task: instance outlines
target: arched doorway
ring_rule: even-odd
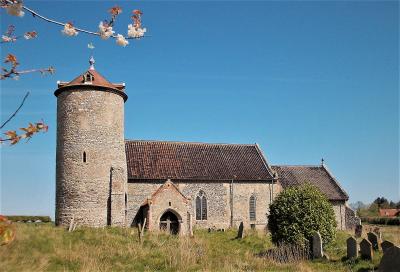
[[[167,211],[161,216],[160,221],[160,230],[162,230],[168,232],[172,234],[178,234],[180,226],[178,218],[172,211]]]

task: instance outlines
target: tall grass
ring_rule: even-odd
[[[164,233],[145,233],[144,242],[140,246],[137,230],[129,228],[102,228],[98,229],[80,228],[73,232],[69,232],[62,228],[55,227],[51,224],[32,224],[16,223],[17,233],[16,240],[11,244],[0,248],[0,271],[166,271],[329,271],[356,271],[361,267],[372,268],[377,266],[379,258],[372,263],[362,261],[355,263],[349,263],[342,259],[345,254],[345,240],[349,235],[343,232],[338,237],[338,241],[332,249],[326,249],[331,257],[331,261],[304,261],[299,263],[279,264],[268,259],[259,257],[259,253],[273,248],[269,236],[261,232],[250,231],[244,239],[235,239],[237,232],[233,230],[209,233],[203,230],[196,230],[193,238],[187,237],[171,236]]]

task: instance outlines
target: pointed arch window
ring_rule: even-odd
[[[249,215],[250,221],[255,221],[256,219],[256,198],[254,194],[250,196],[249,203]]]
[[[87,161],[87,156],[85,150],[83,153],[83,157],[82,158],[84,163],[88,162]]]
[[[92,82],[94,79],[93,75],[90,73],[88,72],[84,74],[83,77],[83,82],[86,83],[92,83]]]
[[[207,201],[205,193],[202,191],[200,191],[197,196],[196,199],[196,220],[207,220]]]

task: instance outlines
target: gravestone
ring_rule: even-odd
[[[368,232],[367,235],[368,239],[371,243],[374,250],[379,250],[378,237],[375,233],[371,232]]]
[[[361,225],[356,225],[355,230],[355,236],[356,238],[360,238],[362,235],[363,226]]]
[[[322,246],[322,240],[321,236],[319,232],[315,232],[312,238],[312,247],[313,257],[314,259],[318,258],[322,258],[324,256]]]
[[[365,239],[363,239],[360,244],[360,250],[361,256],[362,258],[371,260],[373,256],[373,253],[372,246],[371,242]]]
[[[382,234],[379,227],[375,227],[373,231],[377,236],[378,237],[378,241],[382,241]]]
[[[244,225],[242,221],[239,226],[238,233],[236,238],[239,239],[245,238],[244,237]]]
[[[400,269],[400,248],[396,246],[393,246],[386,250],[386,251],[383,256],[379,265],[379,272],[398,272]]]
[[[394,246],[395,245],[391,242],[386,240],[382,242],[381,245],[383,252],[384,255],[386,251],[390,248]]]
[[[358,256],[358,249],[357,240],[353,237],[351,237],[346,240],[347,246],[347,257],[348,259],[357,258]]]

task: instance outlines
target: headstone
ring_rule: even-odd
[[[245,238],[244,237],[244,225],[242,221],[239,226],[238,233],[236,238],[239,239]]]
[[[358,256],[358,249],[357,240],[353,237],[351,237],[346,240],[347,246],[347,257],[348,259],[357,258]]]
[[[386,240],[382,242],[381,245],[383,253],[384,255],[386,251],[390,248],[394,246],[395,245],[391,242]]]
[[[312,238],[312,247],[313,257],[314,259],[318,258],[322,258],[324,254],[323,253],[322,244],[322,240],[321,236],[319,232],[315,232]]]
[[[371,260],[373,256],[373,253],[372,246],[371,242],[365,239],[363,239],[360,244],[360,249],[361,257],[365,259],[369,259]]]
[[[368,232],[367,235],[368,239],[371,243],[374,250],[379,250],[378,237],[375,233],[372,232]]]
[[[360,238],[362,235],[363,226],[361,225],[356,225],[355,230],[355,236],[356,238]]]
[[[377,236],[378,237],[378,241],[382,241],[382,235],[379,227],[375,227],[373,231]]]
[[[379,265],[379,272],[398,272],[400,269],[400,248],[396,246],[392,246],[391,248],[387,249],[383,256]]]

